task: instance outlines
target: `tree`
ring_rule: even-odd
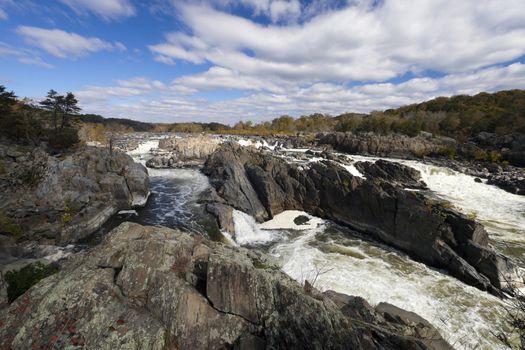
[[[5,117],[10,113],[12,107],[16,102],[16,96],[13,91],[7,91],[5,86],[1,85],[0,86],[0,117],[4,118]]]
[[[69,92],[68,92],[64,98],[59,102],[62,102],[61,108],[62,114],[62,118],[61,127],[59,128],[63,129],[65,125],[66,127],[67,118],[68,116],[77,114],[80,112],[81,108],[77,106],[78,102],[73,93]]]
[[[15,95],[13,91],[7,91],[4,85],[0,85],[0,130],[1,134],[8,137],[13,138],[14,135],[16,139],[16,126],[17,122],[16,117],[13,113],[13,108],[16,104],[17,100]]]
[[[58,116],[61,111],[63,104],[64,100],[64,96],[58,95],[57,91],[51,89],[48,93],[45,100],[41,101],[40,104],[44,110],[46,110],[52,113],[53,121],[53,125],[55,133],[57,132],[58,128]]]

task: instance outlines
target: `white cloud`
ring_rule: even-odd
[[[260,91],[262,90],[278,92],[284,92],[283,88],[272,81],[243,75],[238,72],[227,68],[219,67],[212,67],[204,73],[184,76],[176,79],[172,82],[172,86],[176,89],[182,87],[184,92],[188,93],[201,91],[225,89],[252,90]]]
[[[135,15],[136,11],[130,0],[59,0],[63,3],[68,6],[79,15],[84,15],[88,13],[94,14],[106,20],[112,20],[124,17],[127,17]]]
[[[521,0],[510,0],[503,2],[488,0],[467,0],[452,3],[444,0],[431,0],[412,2],[400,0],[386,0],[373,7],[370,1],[362,0],[347,8],[327,10],[301,24],[283,25],[263,25],[248,19],[223,12],[211,6],[184,3],[177,7],[181,17],[191,34],[171,33],[165,42],[149,47],[159,60],[169,62],[183,60],[196,64],[206,62],[238,72],[243,75],[262,77],[272,77],[297,83],[310,83],[328,81],[348,82],[353,81],[384,81],[411,71],[417,73],[429,70],[452,73],[476,69],[512,60],[525,54],[525,2]],[[260,12],[267,6],[269,12],[275,2],[245,0]],[[278,17],[282,10],[275,10],[274,15]],[[232,3],[226,0],[213,3]]]
[[[13,47],[5,43],[0,42],[0,57],[12,57],[16,58],[20,62],[26,64],[33,65],[37,65],[46,68],[54,68],[54,66],[42,60],[42,58],[30,50],[18,48]]]
[[[215,102],[181,95],[180,91],[184,89],[191,91],[200,88],[203,83],[207,89],[210,84],[204,84],[202,76],[191,76],[187,79],[178,79],[170,86],[144,78],[121,81],[115,86],[105,87],[89,87],[77,93],[84,111],[101,114],[107,117],[122,117],[148,121],[163,122],[197,121],[202,122],[218,121],[232,124],[239,120],[266,120],[285,114],[296,116],[318,112],[328,113],[335,115],[348,111],[365,112],[380,110],[423,101],[440,96],[447,96],[466,93],[473,94],[484,91],[495,91],[503,89],[522,88],[525,80],[525,64],[515,63],[508,66],[499,66],[463,73],[453,73],[440,78],[416,78],[400,83],[371,83],[347,88],[343,84],[331,83],[316,83],[301,87],[292,87],[286,91],[274,92],[262,90],[245,97]],[[224,70],[207,72],[208,76],[235,77],[235,73]],[[218,78],[218,85],[222,85],[221,78]]]
[[[125,49],[124,45],[120,43],[112,44],[95,37],[84,37],[75,33],[68,32],[57,29],[48,29],[26,26],[19,26],[15,31],[20,35],[24,37],[25,41],[29,44],[40,48],[52,55],[61,58],[75,58],[87,55],[87,54],[103,50]]]
[[[277,1],[271,1],[269,8],[270,17],[273,22],[278,22],[282,20],[286,21],[290,21],[297,20],[301,13],[301,6],[298,0],[294,0],[286,1],[281,0]]]
[[[6,20],[8,19],[8,15],[7,14],[4,10],[0,8],[0,20]]]

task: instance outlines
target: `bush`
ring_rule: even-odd
[[[67,149],[79,143],[78,130],[71,128],[64,128],[51,133],[49,137],[49,146],[54,149],[61,150]]]
[[[499,163],[501,159],[501,154],[499,152],[495,151],[491,151],[488,155],[488,160],[493,163]]]
[[[8,296],[8,300],[10,303],[24,293],[31,287],[46,277],[58,272],[58,268],[54,266],[36,262],[38,263],[31,264],[18,271],[10,271],[6,273],[5,278],[8,285],[7,292]]]
[[[483,161],[487,160],[487,152],[483,150],[477,150],[475,153],[474,157],[476,161]]]

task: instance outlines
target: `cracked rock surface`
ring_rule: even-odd
[[[109,233],[102,244],[89,251],[74,255],[65,263],[62,271],[41,281],[0,312],[0,348],[13,349],[48,348],[123,349],[451,349],[428,322],[416,315],[389,305],[371,306],[362,299],[332,292],[320,293],[312,287],[304,288],[269,263],[266,256],[241,248],[227,246],[179,231],[160,227],[149,227],[131,223],[124,223]]]
[[[90,147],[82,148],[73,153],[57,156],[51,156],[38,150],[30,149],[16,153],[3,151],[0,144],[0,160],[3,159],[7,174],[0,178],[0,185],[7,184],[3,189],[3,196],[0,206],[0,212],[18,225],[23,235],[22,240],[33,240],[45,244],[65,245],[77,241],[94,232],[109,218],[120,210],[128,209],[145,204],[149,194],[149,177],[146,169],[143,165],[134,162],[130,156],[120,152],[111,153],[106,149]],[[19,173],[26,174],[31,180],[31,186],[23,183],[12,185],[12,178],[21,177]],[[45,164],[37,174],[33,174],[35,168],[34,164]]]

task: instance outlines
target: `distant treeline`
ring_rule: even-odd
[[[441,97],[425,102],[382,111],[374,111],[369,114],[345,113],[335,117],[325,114],[317,113],[297,118],[284,115],[269,121],[255,124],[249,121],[240,121],[232,126],[219,123],[181,123],[165,124],[145,123],[124,119],[105,119],[99,116],[84,115],[80,118],[86,122],[103,124],[108,130],[168,132],[209,133],[221,133],[255,135],[293,134],[337,131],[374,132],[379,134],[398,133],[414,136],[423,131],[438,135],[448,136],[463,141],[476,134],[483,131],[502,135],[516,133],[525,133],[525,90],[510,90],[493,93],[481,93],[474,96],[461,95],[450,97]]]
[[[284,115],[270,121],[255,123],[248,121],[240,121],[232,126],[219,123],[148,123],[128,119],[106,118],[99,115],[87,114],[80,114],[75,97],[70,93],[61,96],[52,89],[44,100],[37,103],[31,101],[18,99],[13,92],[9,92],[4,86],[0,86],[0,118],[1,136],[35,142],[39,140],[58,141],[67,137],[66,144],[75,141],[76,134],[72,135],[72,129],[79,130],[81,140],[106,142],[108,135],[135,132],[219,133],[228,134],[257,135],[270,135],[327,132],[335,131],[374,132],[379,134],[398,133],[414,136],[423,131],[438,135],[448,136],[463,141],[482,131],[503,135],[515,133],[525,133],[525,90],[512,90],[493,93],[481,93],[474,96],[461,95],[450,97],[441,97],[425,102],[382,111],[375,111],[368,114],[346,113],[334,117],[326,114],[317,113],[297,118]],[[59,146],[61,142],[54,142]]]

